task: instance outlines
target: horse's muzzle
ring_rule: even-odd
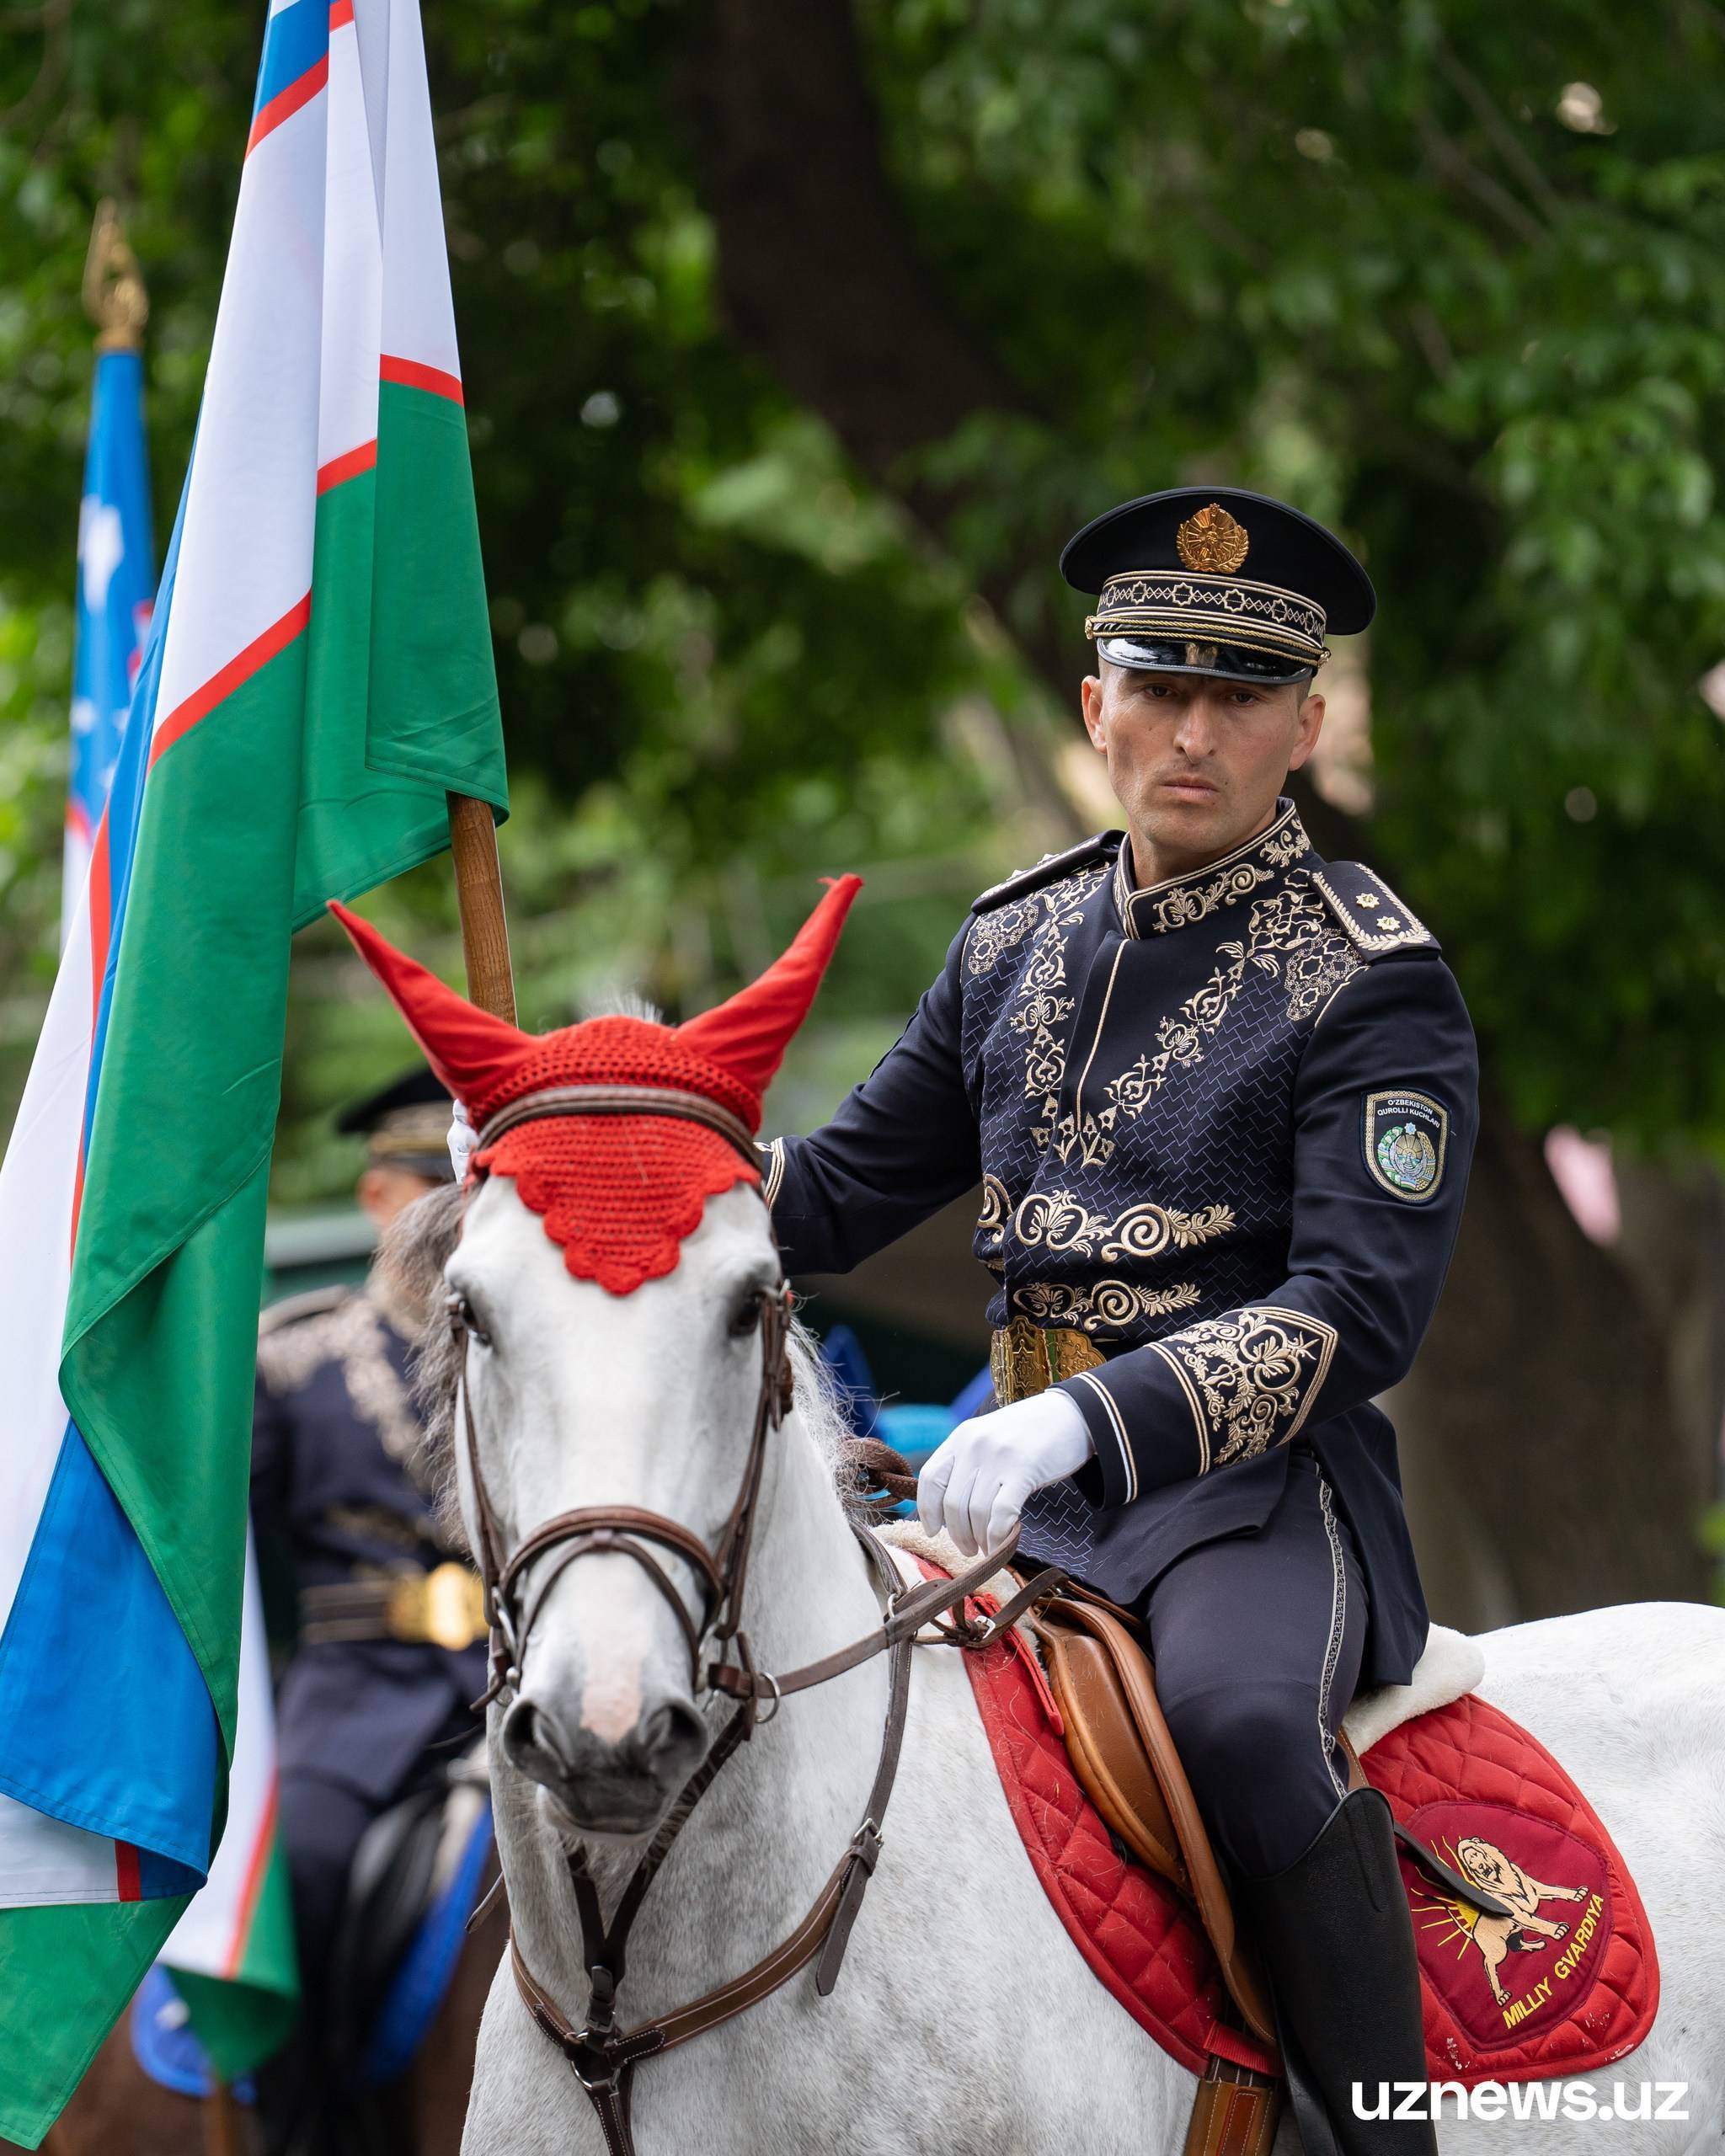
[[[511,1763],[547,1790],[579,1833],[633,1838],[651,1831],[708,1753],[709,1729],[692,1703],[669,1699],[644,1712],[636,1726],[614,1743],[576,1724],[574,1715],[545,1701],[520,1695],[505,1715],[500,1741]]]

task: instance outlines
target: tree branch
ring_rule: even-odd
[[[1422,145],[1439,171],[1461,184],[1493,214],[1517,238],[1529,245],[1539,245],[1547,236],[1546,228],[1500,183],[1473,163],[1461,148],[1428,115],[1421,115],[1416,123]]]
[[[1551,224],[1557,225],[1565,216],[1565,205],[1486,88],[1447,45],[1439,45],[1439,66],[1465,99],[1506,163],[1516,173]]]

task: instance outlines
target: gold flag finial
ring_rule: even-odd
[[[98,327],[97,351],[138,350],[148,312],[147,293],[135,254],[126,241],[114,200],[106,198],[98,205],[83,278],[83,295],[85,309]]]

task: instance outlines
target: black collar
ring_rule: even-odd
[[[1279,800],[1277,815],[1268,829],[1222,857],[1191,871],[1140,889],[1135,887],[1130,836],[1121,841],[1113,880],[1114,899],[1125,934],[1133,939],[1167,933],[1203,920],[1219,908],[1231,905],[1274,882],[1312,849],[1293,802],[1284,796]]]

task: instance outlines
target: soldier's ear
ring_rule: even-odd
[[[1104,687],[1099,670],[1097,674],[1085,676],[1081,684],[1081,711],[1087,733],[1093,747],[1101,751],[1106,746],[1106,730],[1103,715]]]
[[[1326,699],[1322,694],[1308,693],[1303,696],[1298,707],[1296,741],[1288,765],[1290,771],[1299,769],[1308,760],[1318,742],[1327,708]]]

